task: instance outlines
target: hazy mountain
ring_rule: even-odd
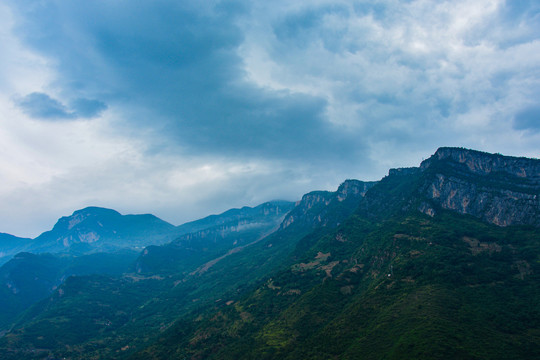
[[[176,227],[150,214],[140,215],[122,215],[114,210],[96,207],[89,207],[76,211],[70,216],[60,218],[51,231],[45,232],[33,240],[30,251],[35,253],[44,252],[63,252],[75,254],[85,254],[95,252],[113,251],[124,248],[136,249],[153,244],[160,244],[172,240],[175,234]]]
[[[539,160],[518,158],[454,148],[442,148],[417,168],[393,169],[377,184],[348,180],[335,192],[313,192],[305,195],[288,213],[269,212],[272,219],[284,218],[280,225],[256,235],[227,221],[180,237],[169,245],[146,248],[135,264],[138,272],[117,277],[91,276],[71,277],[48,298],[31,307],[0,341],[5,358],[62,357],[74,358],[190,359],[339,359],[421,358],[520,359],[540,358],[540,295]]]
[[[288,212],[294,206],[293,202],[278,200],[267,202],[255,207],[245,207],[238,209],[231,209],[217,215],[211,215],[204,218],[183,224],[177,227],[178,235],[191,233],[195,233],[208,228],[216,228],[223,225],[223,229],[231,229],[240,225],[244,222],[256,224],[260,223],[262,227],[267,222],[275,223],[274,217],[279,218]]]
[[[252,208],[232,209],[222,214],[212,216],[174,228],[163,224],[159,219],[147,215],[129,216],[125,217],[113,210],[98,208],[88,208],[77,211],[71,216],[60,219],[52,231],[43,234],[34,241],[5,235],[12,242],[6,245],[23,243],[24,247],[16,247],[12,245],[11,249],[32,249],[37,252],[45,249],[62,251],[53,255],[48,253],[37,255],[29,253],[20,253],[4,266],[0,267],[0,276],[3,292],[0,292],[0,303],[6,311],[0,315],[0,326],[4,326],[16,318],[19,313],[37,301],[46,297],[70,276],[97,274],[105,275],[122,274],[132,267],[138,253],[128,248],[138,247],[143,241],[152,244],[152,236],[170,236],[190,230],[199,229],[196,233],[183,235],[164,251],[170,255],[170,249],[179,249],[183,247],[189,251],[196,248],[202,253],[187,256],[187,260],[201,265],[206,260],[202,254],[209,251],[214,255],[226,247],[217,240],[234,237],[237,244],[226,244],[231,247],[243,245],[240,238],[258,237],[278,225],[285,214],[294,204],[283,201],[275,201]],[[60,248],[56,246],[60,239],[68,247]],[[149,239],[140,240],[146,234],[151,234]],[[89,239],[98,239],[88,244],[84,242]],[[187,247],[180,244],[186,241],[191,245]],[[85,251],[93,254],[81,256]],[[79,254],[73,257],[64,253]],[[140,270],[142,261],[136,263]],[[201,243],[197,245],[196,239],[200,239]],[[117,247],[126,248],[119,251]],[[81,243],[88,245],[83,248]],[[100,250],[109,252],[95,252]]]
[[[285,216],[293,207],[295,203],[284,201],[274,201],[265,203],[253,208],[245,207],[238,209],[232,209],[219,215],[213,215],[195,222],[190,223],[180,226],[184,232],[187,228],[193,232],[180,236],[170,243],[161,247],[151,246],[145,249],[138,260],[136,266],[137,273],[145,273],[152,272],[165,273],[189,271],[193,271],[193,267],[202,265],[207,262],[225,255],[230,251],[238,251],[247,245],[260,240],[277,229]]]
[[[24,251],[31,243],[31,239],[27,238],[22,238],[18,237],[8,234],[4,233],[0,233],[0,265],[1,265],[8,261],[11,257],[19,252]]]

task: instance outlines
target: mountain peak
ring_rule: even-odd
[[[313,191],[303,195],[302,199],[296,203],[296,207],[289,212],[281,225],[282,229],[289,227],[293,223],[309,228],[319,226],[325,226],[332,227],[337,225],[353,212],[357,207],[360,201],[365,195],[370,188],[374,186],[378,182],[366,182],[350,179],[343,182],[335,192],[325,191]]]
[[[436,213],[435,208],[429,204],[430,202],[442,208],[476,216],[499,226],[518,225],[540,225],[540,205],[539,201],[540,183],[540,160],[528,158],[507,156],[460,148],[439,148],[435,154],[421,164],[420,169],[428,176],[423,192],[429,201],[422,204],[419,210],[431,216]]]
[[[74,211],[73,215],[78,214],[82,214],[82,213],[94,215],[121,215],[120,213],[115,210],[107,208],[100,207],[94,206],[89,206],[82,209]]]
[[[152,215],[123,215],[111,209],[92,206],[75,211],[69,216],[61,217],[54,226],[52,230],[42,234],[35,239],[35,250],[40,252],[51,251],[86,253],[122,248],[132,248],[144,245],[158,244],[170,239],[176,231],[174,226]]]
[[[337,189],[337,198],[340,202],[351,196],[355,196],[359,195],[363,197],[370,188],[378,182],[365,182],[353,179],[348,179],[343,182]]]
[[[465,165],[473,174],[486,175],[496,172],[502,172],[523,178],[528,178],[540,181],[540,160],[536,159],[521,157],[515,157],[489,153],[470,149],[453,147],[441,147],[432,156],[421,163],[420,168],[424,170],[432,166],[435,162],[444,161],[449,161]]]

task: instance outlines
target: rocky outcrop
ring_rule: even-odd
[[[334,226],[338,224],[351,214],[357,207],[360,201],[365,195],[370,188],[374,186],[377,182],[365,182],[357,180],[347,180],[338,187],[337,192],[321,191],[316,191],[305,194],[300,201],[297,202],[295,207],[285,218],[281,226],[282,230],[294,224],[309,227],[320,226]]]
[[[512,157],[458,148],[440,148],[433,156],[423,162],[420,167],[426,176],[421,191],[426,200],[421,203],[417,209],[431,216],[435,215],[438,207],[481,218],[486,221],[500,226],[519,225],[529,225],[540,226],[540,160],[534,159]]]
[[[420,168],[423,170],[427,169],[435,163],[442,161],[447,161],[464,165],[471,173],[479,175],[487,175],[499,173],[503,173],[526,179],[533,183],[540,184],[540,160],[528,158],[505,156],[498,154],[494,154],[473,150],[461,148],[443,147],[437,150],[435,154],[428,159],[422,162]]]
[[[349,198],[354,197],[364,197],[366,193],[372,186],[376,184],[376,182],[365,182],[357,180],[346,180],[339,186],[337,192],[336,196],[338,201],[343,201]]]

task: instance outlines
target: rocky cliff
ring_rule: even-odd
[[[433,163],[443,161],[448,161],[455,164],[460,164],[467,168],[471,173],[482,175],[487,175],[501,173],[509,174],[515,177],[523,178],[536,185],[540,185],[540,160],[522,157],[514,157],[488,153],[470,149],[450,147],[441,147],[428,159],[421,163],[420,168],[424,170],[430,167]]]
[[[540,160],[535,159],[512,157],[459,148],[439,148],[435,154],[421,164],[420,168],[424,175],[424,182],[420,189],[426,200],[419,205],[418,209],[431,216],[435,215],[438,207],[481,218],[486,221],[500,226],[517,225],[529,225],[540,226]]]
[[[281,226],[282,229],[286,228],[293,224],[301,224],[307,226],[334,226],[349,216],[357,207],[360,201],[365,195],[370,188],[374,186],[377,182],[365,182],[357,180],[345,180],[338,188],[336,192],[322,191],[315,191],[305,194],[300,201],[297,202],[295,207],[285,218]]]
[[[240,209],[232,209],[218,215],[214,215],[182,226],[182,230],[189,229],[197,229],[193,232],[182,234],[170,243],[162,246],[148,246],[141,254],[135,265],[135,272],[140,273],[160,272],[177,273],[190,269],[192,270],[208,261],[224,256],[228,253],[238,251],[242,248],[261,239],[278,228],[286,214],[293,208],[294,203],[286,201],[271,201],[252,208],[247,206]]]

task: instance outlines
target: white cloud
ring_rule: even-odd
[[[386,9],[371,8],[370,2],[329,1],[282,7],[275,4],[259,4],[254,9],[253,21],[242,24],[247,35],[242,50],[249,79],[262,86],[323,95],[328,101],[329,120],[363,132],[358,139],[385,146],[392,142],[391,133],[395,133],[397,141],[406,140],[407,125],[419,135],[394,146],[403,148],[421,142],[439,142],[454,138],[456,143],[468,141],[464,145],[489,147],[489,142],[474,142],[475,137],[485,133],[504,137],[509,128],[497,120],[503,118],[510,120],[517,108],[530,101],[538,91],[539,67],[538,34],[532,35],[529,24],[520,22],[520,35],[529,34],[528,41],[509,46],[505,39],[518,37],[514,28],[508,29],[515,35],[503,35],[509,23],[502,20],[507,16],[504,1],[434,1],[420,0],[411,2],[391,1],[378,2]],[[366,124],[375,121],[383,129],[379,139]],[[493,83],[506,74],[508,78],[508,84]],[[332,39],[325,38],[325,34],[336,34]],[[492,31],[502,36],[493,38]],[[418,131],[427,126],[429,132]]]

